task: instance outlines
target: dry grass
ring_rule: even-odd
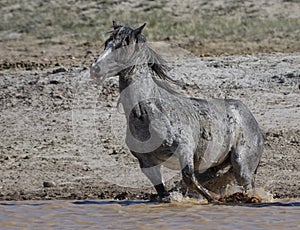
[[[104,41],[111,27],[111,21],[115,19],[126,24],[136,26],[144,22],[148,24],[145,33],[149,40],[153,41],[160,40],[168,40],[178,44],[198,54],[205,53],[219,54],[226,53],[269,52],[289,52],[300,51],[300,17],[293,18],[283,17],[253,17],[253,15],[243,15],[231,16],[208,13],[185,15],[183,17],[166,12],[163,7],[166,1],[154,5],[150,8],[143,8],[143,10],[134,10],[130,11],[116,6],[115,1],[103,1],[97,4],[93,1],[86,1],[82,3],[75,1],[56,2],[32,1],[19,3],[13,0],[0,3],[1,22],[0,27],[0,42],[7,42],[13,38],[21,41],[36,39],[46,42],[72,43]]]

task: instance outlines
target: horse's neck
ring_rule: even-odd
[[[135,106],[141,102],[151,98],[155,98],[158,91],[157,85],[155,83],[152,77],[153,72],[147,64],[141,64],[143,65],[136,66],[134,70],[130,72],[127,76],[119,76],[120,92],[120,100],[124,107],[125,111],[130,111]]]

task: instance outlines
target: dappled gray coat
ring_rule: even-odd
[[[183,179],[189,189],[197,191],[210,201],[216,199],[207,189],[203,187],[202,182],[211,178],[211,173],[216,173],[221,169],[229,165],[233,171],[237,182],[247,190],[254,187],[254,177],[261,157],[263,146],[263,138],[257,122],[246,106],[240,100],[226,99],[212,99],[208,100],[186,97],[174,91],[169,84],[172,79],[168,77],[165,61],[154,51],[148,45],[145,38],[141,33],[145,25],[135,29],[114,23],[114,29],[111,35],[105,43],[105,49],[98,59],[91,67],[91,76],[98,81],[110,76],[119,75],[120,101],[124,107],[127,123],[127,129],[126,142],[133,155],[139,160],[141,169],[154,185],[162,201],[169,201],[169,195],[165,188],[160,171],[161,164],[173,169],[178,169],[182,171]]]

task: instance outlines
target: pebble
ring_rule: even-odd
[[[58,68],[53,70],[52,73],[53,74],[62,73],[63,72],[67,72],[67,69],[64,67],[60,67]]]
[[[55,187],[56,185],[56,183],[52,181],[46,181],[44,182],[43,183],[43,187],[47,188],[51,187]]]

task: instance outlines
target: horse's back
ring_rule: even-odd
[[[236,121],[244,132],[242,133],[247,133],[252,134],[256,136],[261,136],[261,131],[257,122],[254,116],[245,104],[243,104],[240,100],[230,99],[226,99],[227,105],[228,103],[229,110],[232,114],[234,117]]]

